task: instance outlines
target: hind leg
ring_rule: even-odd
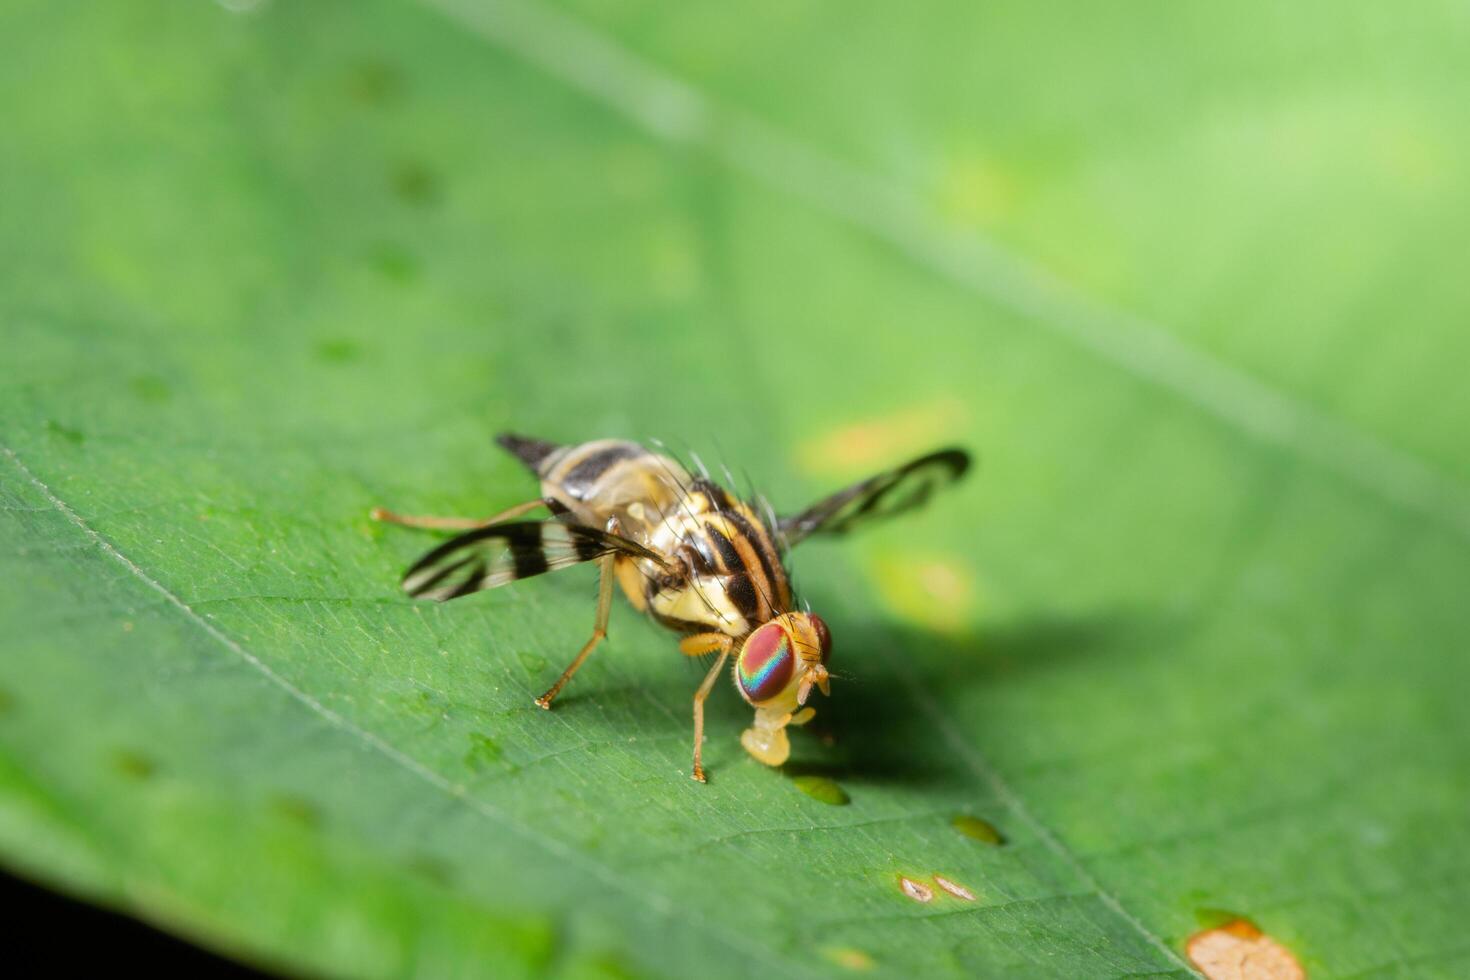
[[[411,515],[401,515],[381,507],[374,508],[369,514],[373,520],[421,529],[440,530],[471,530],[511,520],[537,508],[550,505],[543,499],[536,499],[519,504],[486,518],[475,518]]]

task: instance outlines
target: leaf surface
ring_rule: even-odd
[[[1461,976],[1470,965],[1458,928],[1467,880],[1466,574],[1470,519],[1465,253],[1468,234],[1463,12],[1437,4],[1411,23],[1367,5],[1100,8],[1057,17],[1034,4],[947,5],[922,16],[846,5],[496,4],[471,1],[109,5],[19,0],[0,11],[0,113],[8,131],[0,168],[0,435],[0,853],[8,866],[261,964],[333,975],[1186,976],[1185,940],[1218,910],[1250,918],[1318,976]],[[790,514],[848,481],[945,443],[977,450],[978,472],[924,511],[860,538],[799,548],[797,583],[835,633],[833,692],[785,773],[763,769],[738,748],[749,710],[723,685],[711,705],[708,787],[689,780],[690,696],[702,670],[628,609],[553,713],[532,704],[592,627],[593,573],[575,569],[438,607],[399,595],[398,575],[434,539],[369,522],[368,509],[487,515],[534,495],[534,482],[490,441],[504,429],[550,438],[656,437],[733,469]]]

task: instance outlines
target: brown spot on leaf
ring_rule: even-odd
[[[898,880],[900,889],[904,895],[915,901],[926,904],[934,899],[934,891],[926,885],[922,883],[901,875]]]
[[[936,873],[932,878],[940,888],[952,896],[967,901],[976,901],[976,895],[966,887]]]
[[[1236,918],[1221,925],[1195,934],[1186,943],[1186,952],[1191,963],[1210,980],[1305,980],[1305,971],[1289,951],[1246,919]]]

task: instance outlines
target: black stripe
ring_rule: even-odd
[[[716,573],[713,557],[708,549],[708,543],[703,536],[694,536],[676,550],[677,557],[682,558],[690,569],[697,575],[707,575]]]
[[[581,529],[568,527],[568,531],[577,557],[579,561],[591,561],[603,555],[607,550],[603,544],[590,535],[579,533]]]
[[[728,576],[724,588],[739,612],[748,620],[757,618],[759,610],[759,598],[750,578],[748,570],[739,552],[725,534],[707,521],[704,525],[707,536],[719,551],[724,570]]]
[[[742,572],[730,576],[725,583],[725,591],[742,616],[748,621],[754,621],[759,617],[760,603],[758,594],[748,573]]]
[[[755,552],[765,579],[773,592],[769,599],[773,606],[780,600],[782,590],[782,582],[785,578],[783,567],[780,580],[768,554],[768,550],[764,545],[767,538],[759,533],[746,517],[737,510],[732,510],[725,516],[745,538]],[[774,612],[785,611],[772,608]]]
[[[511,542],[511,554],[514,565],[514,575],[517,580],[532,577],[546,572],[549,568],[542,542],[542,528],[540,524],[524,525],[535,530],[534,541],[528,535],[519,540]]]
[[[576,463],[561,480],[562,484],[571,489],[593,483],[617,462],[644,454],[645,450],[635,445],[623,443],[613,445],[597,451]]]
[[[705,522],[704,527],[707,539],[712,542],[719,554],[723,572],[730,573],[745,571],[745,565],[738,551],[726,535],[712,524]]]
[[[473,561],[475,556],[471,555],[449,564],[437,571],[429,578],[417,586],[410,594],[415,597],[421,596],[456,571]]]
[[[445,595],[445,601],[473,593],[480,589],[480,584],[486,571],[486,566],[482,560],[476,560],[468,576],[454,589]]]
[[[445,557],[461,549],[488,539],[501,538],[511,541],[515,540],[515,536],[524,533],[524,528],[534,526],[535,522],[498,524],[472,530],[455,537],[428,552],[404,573],[406,578],[421,570],[438,562]],[[539,536],[539,528],[535,533]]]
[[[712,481],[702,477],[694,477],[691,486],[691,492],[702,492],[708,497],[715,510],[722,513],[727,510],[732,509],[732,504],[729,496],[725,489]]]

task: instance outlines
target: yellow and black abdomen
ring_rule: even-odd
[[[609,530],[649,547],[656,528],[678,509],[692,478],[677,462],[628,440],[601,440],[565,446],[504,434],[497,441],[524,462],[541,481],[543,496],[572,514],[576,521],[604,530]],[[616,528],[609,528],[609,520],[615,520]]]

